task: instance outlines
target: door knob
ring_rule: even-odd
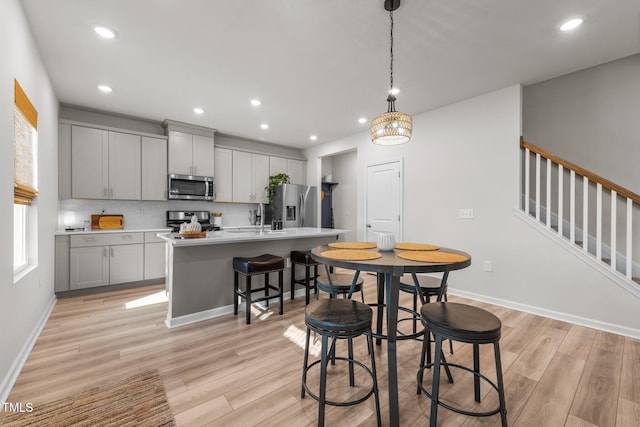
[[[366,224],[367,229],[368,228],[371,228],[371,225],[370,224]]]

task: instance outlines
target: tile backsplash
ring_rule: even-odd
[[[85,221],[90,221],[91,214],[120,214],[124,215],[126,229],[164,228],[166,224],[166,210],[199,210],[213,212],[222,212],[222,227],[251,225],[249,211],[259,208],[257,204],[242,204],[189,201],[136,201],[63,199],[59,201],[59,213],[58,222],[60,231],[68,226],[73,227],[82,227]]]

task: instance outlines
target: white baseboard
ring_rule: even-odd
[[[232,313],[233,313],[233,304],[196,313],[177,317],[171,319],[167,318],[164,322],[168,329],[184,326],[198,322],[215,318]],[[305,296],[305,289],[303,288],[295,291],[295,296]],[[239,305],[238,309],[239,313],[244,313],[245,307],[244,302]],[[285,301],[290,298],[290,292],[285,292],[283,297]]]
[[[521,311],[566,322],[599,330],[629,337],[636,339],[640,339],[640,330],[582,317],[519,303],[460,290],[449,286],[447,290],[449,294],[467,298]]]
[[[11,391],[28,357],[43,329],[46,324],[53,309],[58,299],[53,294],[52,298],[44,312],[25,342],[22,348],[14,360],[5,377],[0,384],[0,402],[6,402]]]

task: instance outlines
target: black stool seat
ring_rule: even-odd
[[[305,311],[305,320],[308,325],[318,330],[336,332],[344,332],[355,336],[370,328],[372,320],[372,310],[368,305],[349,299],[334,299],[326,299],[317,301],[309,305]]]
[[[354,276],[348,274],[336,273],[329,276],[322,276],[317,279],[317,285],[318,289],[331,294],[331,290],[332,286],[335,294],[342,294],[345,298],[350,291],[353,282]],[[362,296],[364,280],[358,276],[352,292],[360,292]],[[330,276],[331,284],[329,284],[329,278]]]
[[[284,269],[284,259],[281,257],[269,254],[265,254],[255,257],[233,257],[233,269],[245,275],[263,274],[264,273],[276,271]]]
[[[314,265],[318,264],[311,256],[311,251],[310,250],[306,251],[291,251],[290,256],[291,262],[296,263],[308,265]]]
[[[480,417],[485,417],[500,413],[502,426],[507,427],[506,408],[499,345],[499,341],[501,334],[501,322],[499,318],[484,309],[464,304],[447,302],[435,302],[424,304],[421,310],[421,320],[427,331],[426,338],[423,342],[420,364],[417,376],[417,394],[423,393],[431,399],[430,426],[435,427],[437,423],[437,411],[439,406],[464,415]],[[480,380],[484,381],[497,391],[499,404],[495,409],[481,412],[462,409],[450,405],[439,399],[440,367],[444,367],[450,382],[454,381],[449,368],[454,367],[472,373],[474,377],[474,396],[476,403],[481,401]],[[442,341],[446,338],[466,343],[473,344],[473,368],[445,361],[442,351]],[[492,344],[494,348],[495,369],[497,381],[495,383],[480,372],[479,344]],[[433,367],[432,389],[430,393],[422,384],[424,370]],[[430,334],[433,334],[435,342],[434,363],[425,363],[425,353],[430,350]]]
[[[423,305],[421,312],[424,326],[432,332],[440,334],[457,341],[472,343],[474,342],[485,343],[490,343],[499,339],[501,335],[501,322],[499,318],[487,311],[470,305],[455,303],[431,303]]]
[[[245,299],[246,307],[246,323],[251,324],[251,304],[254,302],[265,301],[267,306],[270,299],[278,297],[279,301],[279,314],[283,315],[283,275],[285,263],[284,258],[269,254],[264,254],[256,257],[233,257],[234,283],[234,314],[238,315],[238,297]],[[257,288],[252,288],[252,276],[264,274],[264,286]],[[269,273],[278,272],[279,279],[277,287],[269,284]],[[245,275],[245,291],[239,288],[239,274]],[[264,297],[252,298],[252,293],[264,292]],[[270,295],[270,290],[276,291]]]

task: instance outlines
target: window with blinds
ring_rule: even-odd
[[[14,122],[14,234],[13,254],[14,280],[15,282],[33,266],[37,263],[35,252],[37,245],[36,239],[37,231],[35,227],[35,221],[29,220],[35,217],[36,206],[30,206],[37,195],[37,121],[38,115],[36,110],[17,81],[14,80],[14,97],[15,101]]]
[[[15,166],[14,179],[14,203],[30,205],[37,195],[36,157],[37,137],[37,112],[17,81],[15,81],[14,143],[14,162]]]

